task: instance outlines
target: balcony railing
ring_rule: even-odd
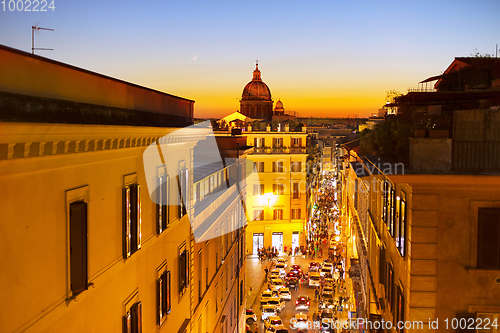
[[[295,147],[291,148],[254,148],[253,154],[305,154],[307,151],[305,147]]]

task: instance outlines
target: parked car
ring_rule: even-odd
[[[280,312],[284,309],[285,305],[285,301],[279,297],[273,297],[268,300],[267,304],[275,306],[278,312]]]
[[[280,298],[287,300],[291,300],[291,293],[289,289],[290,288],[281,288],[278,292]]]
[[[270,305],[264,305],[262,309],[262,316],[261,314],[262,320],[264,320],[268,317],[273,316],[277,316],[277,310],[274,306]]]
[[[280,289],[284,287],[284,283],[282,279],[272,279],[269,283],[269,287],[271,291],[279,290]]]
[[[282,325],[284,324],[279,316],[268,316],[264,321],[264,328],[265,332],[269,331],[269,328]]]
[[[308,283],[309,287],[315,287],[320,286],[320,277],[321,279],[320,273],[316,272],[310,272],[309,275],[309,281]]]
[[[310,305],[310,301],[308,296],[302,295],[300,296],[298,296],[295,302],[295,310],[309,310]]]
[[[333,264],[330,262],[324,262],[323,261],[322,268],[329,268],[332,273],[333,271]]]
[[[287,259],[283,258],[279,258],[277,261],[278,264],[280,264],[280,263],[285,265],[285,269],[287,266]]]
[[[286,268],[286,264],[282,263],[278,263],[277,265],[276,263],[275,269],[280,271],[279,272],[280,276],[284,277],[286,273],[285,268]]]
[[[323,277],[328,274],[330,274],[331,276],[332,270],[331,272],[331,268],[327,267],[322,267],[319,272],[321,277]]]
[[[278,269],[274,269],[270,271],[268,279],[279,278],[281,277],[280,270]]]
[[[257,317],[253,309],[246,309],[246,323],[250,325],[257,321]]]

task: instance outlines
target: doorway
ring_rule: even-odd
[[[264,234],[262,233],[254,233],[253,236],[253,250],[252,254],[255,255],[259,254],[258,253],[258,249],[260,248],[263,248],[264,244],[263,240],[264,236]]]
[[[297,231],[293,231],[292,236],[292,253],[295,253],[295,250],[298,246],[299,248],[299,232]]]
[[[273,232],[272,235],[272,246],[276,248],[280,256],[283,252],[283,232]]]

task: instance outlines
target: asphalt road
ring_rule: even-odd
[[[310,320],[312,321],[313,313],[318,312],[318,302],[314,298],[314,287],[309,288],[307,285],[302,285],[298,291],[291,290],[292,299],[286,301],[286,306],[278,315],[282,320],[284,324],[292,333],[293,331],[290,326],[290,320],[294,317],[296,313],[302,312],[308,314]],[[256,324],[259,332],[264,332],[264,325],[261,316],[261,312],[259,308],[260,304],[260,294],[267,289],[267,283],[265,283],[261,289],[254,305],[255,314],[256,312],[258,319]],[[302,269],[306,272],[308,271],[309,262],[313,261],[322,262],[323,258],[318,258],[311,260],[295,257],[289,258],[287,255],[288,263],[287,272],[289,269],[290,265],[296,264],[301,265]],[[295,300],[300,295],[306,295],[310,297],[311,301],[309,311],[305,310],[295,310]],[[254,330],[254,325],[251,326],[252,330]],[[336,295],[336,299],[338,299],[338,292]]]

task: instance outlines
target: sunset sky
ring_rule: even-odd
[[[250,82],[257,58],[263,81],[269,86],[274,100],[281,99],[286,111],[297,111],[300,116],[366,116],[378,110],[384,103],[386,92],[393,89],[403,92],[425,78],[442,73],[455,57],[468,56],[474,52],[495,54],[495,45],[500,43],[500,0],[406,1],[286,1],[282,0],[250,1],[54,1],[55,9],[44,12],[19,12],[0,7],[0,44],[31,52],[31,26],[39,23],[40,27],[54,28],[55,32],[43,31],[36,34],[36,47],[54,48],[54,51],[37,51],[39,55],[165,92],[195,100],[195,117],[221,117],[239,109],[239,101],[244,86]]]

